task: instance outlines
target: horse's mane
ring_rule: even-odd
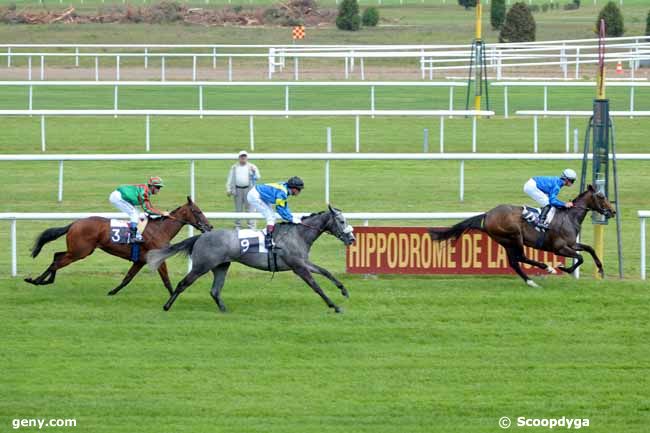
[[[588,185],[587,189],[586,189],[580,193],[572,200],[574,202],[579,199],[581,198],[588,193],[591,192],[588,187],[591,185]]]

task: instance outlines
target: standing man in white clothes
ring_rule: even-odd
[[[257,181],[261,176],[258,167],[248,161],[248,156],[247,151],[243,150],[238,153],[238,162],[233,165],[230,170],[227,178],[226,187],[226,194],[234,198],[235,208],[236,213],[246,211],[253,212],[252,208],[247,201],[247,194],[255,185]],[[255,229],[255,220],[248,220],[248,228]],[[235,220],[235,228],[240,230],[240,219]]]

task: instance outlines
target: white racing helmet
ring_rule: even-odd
[[[573,169],[568,168],[564,170],[563,171],[561,177],[565,179],[567,179],[573,182],[575,182],[577,178],[577,174],[576,173]]]

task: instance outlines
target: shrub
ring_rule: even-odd
[[[359,8],[357,0],[342,0],[339,6],[339,12],[336,21],[336,26],[341,30],[355,31],[359,30],[361,22],[359,14]]]
[[[529,6],[529,10],[534,13],[535,13],[539,12],[540,8],[539,5],[535,4],[533,4]]]
[[[550,5],[546,3],[541,6],[542,10],[542,12],[546,12],[548,11],[550,6],[548,6]]]
[[[605,19],[605,28],[606,36],[611,37],[621,37],[624,33],[624,23],[622,14],[617,4],[610,0],[600,12],[596,24],[596,33],[599,33],[601,19]]]
[[[491,4],[491,10],[490,21],[493,29],[497,30],[502,28],[505,19],[506,9],[505,4],[505,0],[493,0]]]
[[[177,2],[164,0],[151,6],[149,10],[150,16],[150,22],[158,24],[163,23],[170,23],[180,21],[183,19],[181,4]]]
[[[378,25],[379,19],[379,10],[374,7],[370,7],[365,9],[362,16],[362,23],[364,26],[373,27]]]
[[[646,23],[646,27],[645,34],[646,36],[650,36],[650,11],[649,11],[647,16]]]
[[[535,21],[527,5],[522,2],[517,2],[511,7],[506,16],[505,21],[500,33],[499,38],[499,42],[522,42],[535,41],[536,26]]]
[[[478,0],[458,0],[459,5],[463,6],[466,9],[468,9],[472,7],[476,7],[477,3]]]

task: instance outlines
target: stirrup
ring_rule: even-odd
[[[137,233],[134,238],[134,243],[143,243],[144,241],[142,234],[138,233]]]

